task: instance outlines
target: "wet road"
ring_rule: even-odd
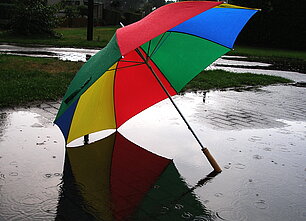
[[[253,221],[264,220],[288,220],[301,221],[306,219],[306,107],[306,87],[301,87],[277,85],[242,91],[212,91],[205,93],[201,92],[175,96],[174,100],[194,129],[201,140],[209,149],[224,171],[203,185],[199,185],[212,170],[196,142],[168,100],[163,101],[139,114],[122,126],[119,130],[127,139],[158,155],[172,159],[176,168],[186,185],[194,193],[203,210],[196,210],[198,204],[191,204],[178,197],[174,204],[167,201],[167,197],[172,196],[173,185],[162,185],[165,199],[155,204],[158,212],[151,219],[169,220],[170,214],[176,214],[176,220],[228,220],[232,221],[247,220]],[[33,107],[0,111],[0,220],[59,220],[71,211],[84,220],[95,213],[87,206],[92,204],[79,205],[77,200],[68,207],[62,200],[72,202],[70,193],[64,188],[68,180],[62,180],[65,160],[65,147],[64,140],[59,130],[52,122],[59,106],[59,102],[52,102]],[[285,72],[298,81],[305,81],[305,75]],[[107,188],[98,183],[93,183],[98,188]],[[106,134],[95,134],[97,138]],[[96,213],[102,212],[97,206]],[[136,181],[139,175],[133,174]],[[123,200],[130,200],[131,195]],[[86,188],[85,182],[81,188]],[[75,145],[82,143],[77,141]]]

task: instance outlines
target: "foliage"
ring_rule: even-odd
[[[79,15],[82,17],[86,16],[88,12],[88,7],[85,5],[79,5],[77,8],[79,12]]]
[[[144,13],[147,14],[151,12],[154,8],[156,8],[160,7],[165,4],[165,0],[127,0],[123,1],[115,0],[107,0],[105,1],[104,1],[106,8],[114,9],[123,11],[128,12]]]
[[[33,35],[37,34],[52,35],[54,34],[53,29],[57,26],[58,22],[58,18],[56,16],[57,9],[56,6],[47,6],[45,0],[15,0],[15,8],[12,19],[11,24],[11,30],[15,33],[21,35]]]
[[[79,12],[77,7],[73,5],[67,5],[66,7],[65,5],[64,12],[66,17],[69,18],[74,18],[79,16]]]

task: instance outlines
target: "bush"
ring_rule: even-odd
[[[15,7],[11,24],[11,29],[14,33],[22,35],[42,34],[45,35],[55,35],[53,30],[58,24],[58,19],[56,16],[57,9],[56,6],[47,6],[45,0],[16,0]]]

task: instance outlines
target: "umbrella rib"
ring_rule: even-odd
[[[152,40],[149,41],[148,50],[146,54],[146,59],[150,58],[149,57],[150,52],[151,42]]]
[[[147,56],[149,57],[152,57],[157,51],[169,36],[170,36],[171,32],[166,32],[164,33],[163,33],[161,38],[159,39],[158,43],[157,43],[152,51],[151,55]],[[168,33],[166,37],[167,38],[164,38],[166,34],[167,33]]]
[[[132,63],[145,64],[144,62],[134,61],[124,60],[120,60],[120,62],[128,62]]]
[[[154,54],[157,47],[163,38],[166,32],[164,32],[158,42],[155,46],[153,50],[152,49],[152,54],[148,57],[150,57]]]
[[[118,68],[109,69],[106,71],[110,71],[122,69],[133,67],[145,64],[146,63],[138,63],[140,64],[131,65]]]

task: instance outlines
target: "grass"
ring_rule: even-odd
[[[46,45],[50,45],[60,47],[75,47],[98,48],[103,48],[108,42],[116,31],[117,27],[109,26],[111,27],[94,27],[94,37],[93,41],[87,41],[86,37],[87,35],[87,28],[60,28],[54,29],[60,37],[36,36],[30,35],[32,36],[15,36],[8,32],[4,31],[0,32],[0,42],[5,43],[14,43],[24,45],[31,45],[35,44]]]
[[[207,71],[203,71],[198,75],[190,82],[185,86],[184,91],[189,90],[203,90],[220,89],[237,87],[254,86],[263,86],[280,83],[291,83],[291,80],[276,76],[263,75],[247,73],[234,73],[221,70],[211,70]]]
[[[77,71],[79,70],[83,63],[60,61],[56,59],[46,58],[39,58],[23,57],[7,55],[0,55],[0,66],[1,64],[0,75],[1,80],[0,83],[0,108],[25,105],[30,102],[47,101],[57,100],[63,96],[70,82]],[[265,85],[279,83],[289,83],[289,80],[278,77],[262,75],[256,75],[247,73],[243,74],[232,73],[224,71],[215,70],[213,71],[204,71],[188,84],[183,90],[204,90],[246,86]]]
[[[0,108],[18,106],[26,104],[30,102],[39,101],[49,101],[58,99],[63,96],[67,88],[67,86],[72,79],[76,72],[81,67],[81,63],[59,61],[55,59],[20,57],[14,56],[0,55],[0,63],[1,67],[0,72]]]
[[[295,59],[300,59],[306,61],[306,53],[305,51],[287,50],[280,49],[264,48],[259,48],[240,46],[236,46],[234,50],[229,53],[229,55],[239,55],[253,57],[257,57],[266,58],[270,57],[276,58]]]

